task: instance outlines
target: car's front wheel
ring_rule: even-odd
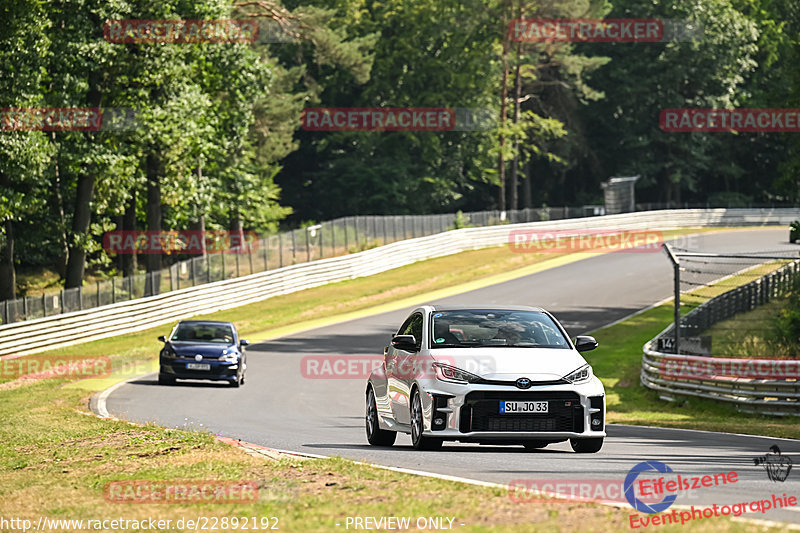
[[[419,390],[415,390],[412,398],[411,417],[411,432],[412,444],[415,449],[422,450],[435,450],[441,448],[443,441],[442,439],[423,436],[424,428],[424,421],[420,395]]]
[[[368,390],[366,400],[366,429],[367,439],[370,444],[376,446],[392,446],[396,438],[396,432],[387,430],[382,430],[379,425],[378,415],[374,393],[371,387]]]
[[[571,448],[577,453],[597,453],[602,447],[604,438],[600,437],[600,438],[571,439],[570,440]]]

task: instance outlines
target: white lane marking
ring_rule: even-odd
[[[96,406],[97,410],[96,414],[102,418],[112,418],[107,409],[107,398],[118,388],[125,384],[156,373],[150,373],[141,375],[120,382],[102,391],[97,398],[97,404]]]

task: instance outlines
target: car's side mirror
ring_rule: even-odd
[[[240,345],[244,347],[250,345],[249,341],[244,339],[241,339],[240,341]]]
[[[158,340],[164,343],[166,343],[167,342],[165,336],[164,337],[163,335],[158,337]]]
[[[416,339],[414,335],[398,335],[393,337],[391,343],[394,348],[405,351],[413,352],[417,351],[416,343]]]
[[[578,336],[575,340],[575,347],[578,352],[582,352],[589,351],[593,350],[598,347],[598,343],[593,336]]]

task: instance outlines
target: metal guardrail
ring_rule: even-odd
[[[800,216],[800,209],[743,209],[679,210],[642,212],[584,218],[467,228],[392,243],[353,254],[288,266],[237,278],[213,282],[134,300],[111,304],[96,308],[0,326],[0,356],[18,356],[147,329],[183,318],[230,308],[329,283],[378,273],[426,259],[507,243],[510,231],[519,229],[564,230],[602,229],[607,230],[661,230],[709,226],[726,226],[786,224]]]
[[[286,266],[329,257],[334,257],[403,240],[431,235],[454,229],[457,223],[478,226],[578,218],[592,214],[592,209],[576,207],[544,207],[505,211],[487,211],[463,213],[458,223],[457,214],[357,216],[339,218],[306,228],[292,230],[258,239],[248,247],[247,253],[210,253],[176,262],[176,257],[186,257],[179,254],[165,257],[165,261],[174,263],[158,271],[113,278],[51,293],[0,301],[0,325],[89,309],[119,302],[128,301],[216,281],[231,279]]]
[[[790,360],[726,358],[662,353],[654,349],[659,339],[673,336],[674,324],[670,326],[644,345],[640,380],[645,387],[665,393],[701,397],[734,403],[740,411],[782,416],[793,415],[800,416],[800,360]],[[786,294],[800,277],[800,261],[794,261],[756,280],[708,300],[681,318],[681,337],[685,339],[689,332],[696,334],[709,328],[716,323],[730,318],[741,312],[747,312]],[[765,378],[776,377],[775,367],[780,369],[781,379],[758,379],[759,374]],[[738,370],[728,372],[720,369]]]

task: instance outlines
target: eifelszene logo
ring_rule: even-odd
[[[632,507],[639,511],[653,514],[661,512],[667,509],[674,503],[677,498],[677,494],[666,494],[661,502],[650,504],[644,502],[636,497],[634,485],[641,472],[654,471],[664,474],[673,472],[671,468],[662,462],[656,461],[646,461],[638,464],[631,468],[624,481],[624,493],[626,498]]]

